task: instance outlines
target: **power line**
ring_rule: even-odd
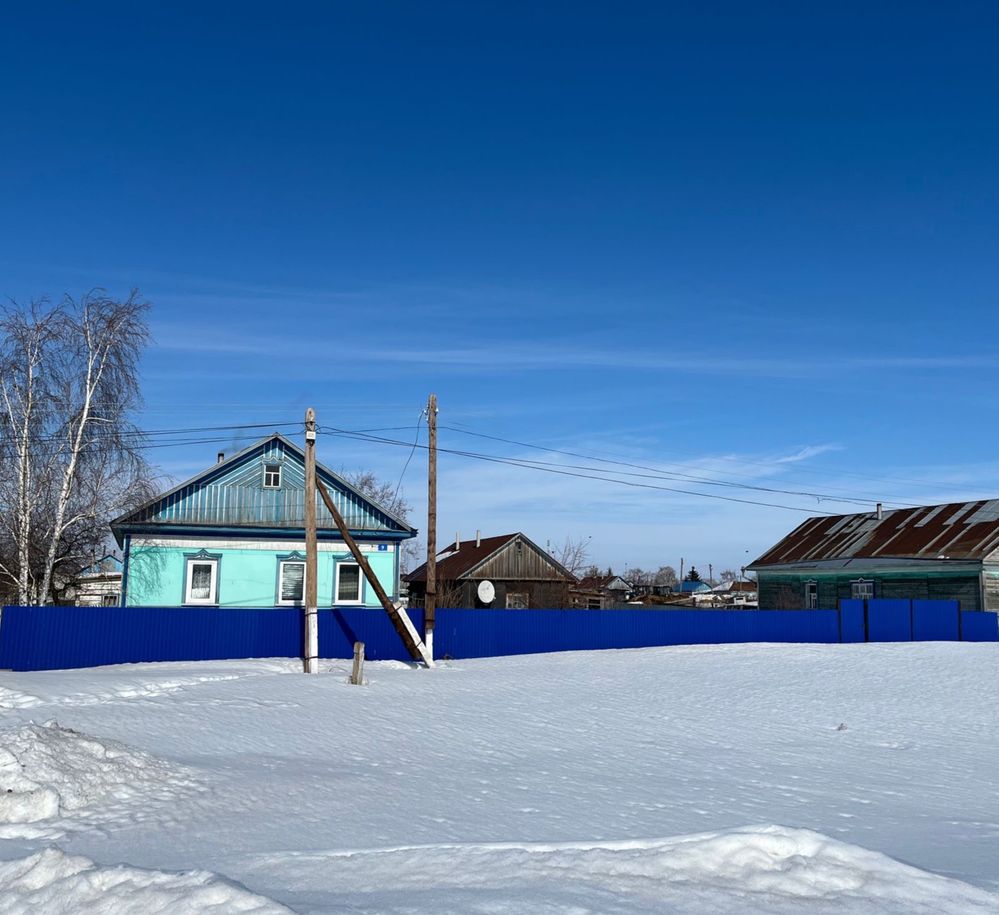
[[[921,479],[915,479],[884,477],[836,468],[821,468],[794,465],[793,469],[798,472],[826,475],[832,473],[869,480],[873,482],[900,485],[913,485],[949,489],[965,492],[967,487],[956,483]],[[545,447],[489,435],[454,426],[448,427],[452,431],[512,444],[576,456],[584,456]],[[719,460],[741,464],[771,468],[774,462],[756,461],[746,458],[734,458],[723,456]],[[909,503],[889,503],[882,499],[869,501],[881,501],[885,504],[893,504],[900,505]],[[608,460],[598,457],[588,457],[594,460]]]
[[[419,441],[419,435],[423,417],[426,411],[425,409],[420,412],[415,428],[416,430],[413,446],[401,472],[393,497],[393,505],[396,504],[403,479],[417,448]]]
[[[610,459],[522,442],[448,426],[443,426],[447,429],[465,434],[552,453],[598,461],[604,463],[651,472],[643,474],[621,472],[631,476],[685,480],[706,485],[727,487],[779,494],[784,494],[852,504],[874,504],[879,501],[886,505],[909,506],[904,503],[898,503],[866,498],[848,498],[823,492],[805,491],[743,483],[685,473],[669,472],[656,468],[624,461]],[[564,465],[578,469],[595,469],[593,468],[580,468],[575,465]],[[543,464],[547,462],[527,462]],[[515,458],[513,460],[527,460]]]
[[[129,429],[113,432],[102,431],[99,421],[85,432],[85,440],[91,441],[97,438],[118,438],[126,436],[138,439],[161,436],[173,435],[196,434],[227,431],[245,431],[253,429],[299,426],[303,425],[301,421],[295,422],[257,423],[152,430]],[[67,439],[66,434],[54,434],[47,436],[32,437],[32,442],[61,442]],[[183,444],[185,440],[178,440],[177,444]]]
[[[438,448],[442,452],[472,459],[572,477],[610,482],[632,487],[650,489],[738,503],[816,514],[816,510],[796,506],[745,499],[713,493],[707,493],[604,476],[597,473],[581,473],[577,471],[557,469],[556,466],[544,466],[544,462],[523,462],[491,455],[454,449]],[[406,447],[413,447],[411,443],[374,436],[355,433],[348,430],[330,429],[330,433],[357,440]],[[819,514],[830,515],[834,513],[818,511]],[[426,450],[428,446],[419,445],[421,449]]]

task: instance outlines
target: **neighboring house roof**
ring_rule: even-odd
[[[620,576],[613,574],[601,576],[586,576],[579,581],[576,587],[579,590],[629,590],[631,587],[627,581]]]
[[[728,581],[722,582],[711,589],[714,593],[756,593],[757,589],[757,583],[749,581]]]
[[[879,521],[876,512],[809,518],[748,567],[752,569],[775,565],[836,560],[889,558],[935,560],[984,560],[999,549],[999,499],[937,505],[885,511]]]
[[[243,528],[304,530],[304,450],[278,432],[262,439],[113,521],[111,526],[119,545],[128,531],[184,527],[209,528]],[[325,483],[351,532],[376,532],[403,538],[415,536],[415,529],[364,495],[340,476],[317,462],[317,476]],[[281,487],[273,489],[262,487],[263,463],[281,463]],[[332,516],[317,495],[317,522],[321,534],[336,531]]]
[[[436,578],[441,581],[453,581],[468,577],[519,538],[561,575],[571,581],[575,581],[574,576],[551,556],[542,550],[521,532],[510,534],[459,542],[456,550],[453,543],[438,554],[436,566]],[[410,582],[422,582],[426,580],[426,562],[403,577]]]
[[[700,580],[693,581],[687,580],[681,581],[681,593],[693,593],[711,590],[707,582]]]
[[[123,568],[123,562],[121,558],[110,554],[107,554],[79,572],[76,577],[79,579],[89,577],[106,577],[121,576]]]

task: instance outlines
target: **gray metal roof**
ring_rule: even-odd
[[[816,517],[807,520],[751,564],[748,568],[834,560],[896,558],[928,560],[983,561],[999,548],[999,499],[993,499],[885,511],[881,519],[874,513]]]

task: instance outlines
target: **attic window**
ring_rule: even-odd
[[[263,484],[264,488],[280,488],[281,482],[281,465],[276,463],[268,463],[264,465],[264,480]]]

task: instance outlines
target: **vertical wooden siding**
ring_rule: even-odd
[[[182,524],[239,525],[264,525],[278,527],[302,527],[304,523],[304,468],[297,454],[288,452],[281,441],[272,441],[234,466],[225,468],[216,476],[187,485],[154,505],[143,521]],[[352,493],[342,489],[334,479],[322,474],[334,500],[350,528],[356,530],[400,530],[399,524]],[[281,464],[281,487],[273,489],[262,487],[265,463]],[[319,527],[335,528],[331,515],[317,496],[317,516]]]

